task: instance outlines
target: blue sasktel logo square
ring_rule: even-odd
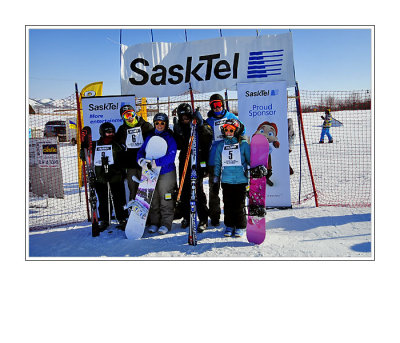
[[[276,75],[281,75],[282,67],[283,56],[284,50],[280,49],[281,50],[259,51],[249,52],[249,57],[247,77],[248,79],[255,78],[265,78],[269,76]],[[275,95],[274,93],[270,95]]]

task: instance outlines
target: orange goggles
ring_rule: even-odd
[[[221,107],[222,109],[223,105],[221,100],[215,100],[211,102],[210,103],[210,107],[211,105],[212,109],[214,109],[218,107]]]
[[[235,132],[236,129],[237,128],[231,125],[228,125],[223,127],[224,131],[224,132],[228,132],[232,133]]]
[[[157,126],[158,125],[164,126],[167,124],[163,121],[157,121],[153,123]]]

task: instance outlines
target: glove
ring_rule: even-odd
[[[193,114],[193,119],[196,119],[197,123],[198,126],[202,126],[203,124],[203,119],[199,111],[199,108],[197,108],[195,112]]]
[[[152,161],[147,159],[141,158],[138,160],[138,164],[143,168],[148,168],[148,164],[150,164],[151,166]]]
[[[275,141],[274,140],[273,145],[275,148],[279,148],[280,144],[279,141]]]
[[[219,189],[220,183],[219,185],[220,180],[219,177],[215,176],[214,175],[212,189],[214,193],[216,193],[220,190]]]
[[[173,130],[175,134],[180,136],[183,135],[183,131],[181,125],[177,122],[175,125],[174,123]]]

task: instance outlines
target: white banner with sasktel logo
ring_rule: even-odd
[[[225,37],[181,43],[168,43],[164,42],[139,44],[132,46],[123,46],[121,69],[121,94],[134,94],[139,97],[158,97],[179,95],[189,91],[189,81],[193,90],[201,93],[218,91],[222,89],[236,90],[237,83],[242,82],[265,81],[287,81],[288,86],[295,86],[293,59],[293,53],[292,36],[290,32],[284,34],[253,37]]]
[[[269,168],[273,174],[268,178],[274,185],[267,185],[266,196],[266,207],[291,207],[289,161],[288,123],[287,114],[287,82],[280,82],[265,82],[243,83],[238,84],[237,88],[238,92],[238,111],[240,121],[245,125],[247,135],[250,139],[255,133],[260,133],[265,135],[270,143],[269,158]]]

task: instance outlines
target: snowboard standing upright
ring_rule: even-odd
[[[261,134],[257,134],[252,137],[250,147],[250,184],[249,197],[248,216],[246,232],[247,238],[249,242],[257,244],[263,243],[266,233],[266,221],[265,217],[266,211],[266,176],[268,163],[269,147],[269,143],[266,137]]]
[[[125,207],[126,208],[132,207],[130,213],[125,229],[125,234],[128,239],[140,239],[143,235],[151,203],[160,173],[161,167],[152,168],[151,165],[142,168],[142,175],[140,181],[133,177],[134,181],[138,182],[139,184],[135,199],[129,202]],[[165,155],[167,150],[167,144],[165,140],[157,135],[150,138],[146,147],[146,159],[153,160],[161,157]]]

